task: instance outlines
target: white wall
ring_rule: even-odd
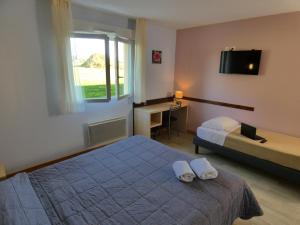
[[[72,11],[73,17],[74,19],[83,20],[90,22],[95,22],[112,26],[124,28],[128,28],[128,19],[127,17],[114,14],[109,14],[103,11],[99,11],[99,10],[76,4],[72,4]]]
[[[77,150],[84,146],[83,125],[88,122],[92,122],[104,120],[116,117],[125,116],[131,120],[131,102],[127,99],[120,101],[114,101],[110,103],[87,104],[87,111],[84,113],[56,116],[49,116],[48,107],[47,89],[46,87],[47,81],[46,76],[51,76],[51,68],[55,67],[51,61],[44,62],[46,55],[53,53],[48,45],[49,51],[45,52],[47,40],[41,40],[44,36],[39,33],[41,29],[39,22],[43,19],[38,16],[45,16],[48,12],[41,12],[43,7],[37,5],[36,1],[40,4],[41,0],[3,0],[0,3],[0,74],[1,78],[0,87],[0,161],[6,166],[9,172],[15,171],[46,161],[59,157]],[[44,27],[44,32],[49,29]]]
[[[146,96],[147,100],[152,99],[163,98],[172,95],[174,92],[174,75],[175,59],[176,37],[176,30],[174,29],[165,27],[150,21],[147,21],[147,61]],[[152,64],[152,50],[162,50],[162,64]]]

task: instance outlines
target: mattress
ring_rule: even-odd
[[[64,225],[152,225],[162,224],[167,225],[231,225],[236,218],[248,219],[263,214],[251,190],[241,178],[218,168],[219,175],[216,179],[204,181],[197,179],[191,183],[183,183],[176,179],[172,167],[174,160],[191,160],[194,156],[185,154],[142,136],[135,136],[83,155],[40,169],[28,174],[22,174],[25,178],[28,177],[36,196],[40,203],[51,224]],[[10,207],[3,207],[10,200],[6,198],[2,203],[0,197],[0,221],[8,221],[6,211],[14,209]],[[13,221],[17,216],[9,218],[10,224],[24,225],[21,220]],[[7,190],[0,188],[0,196],[4,196]],[[30,202],[31,196],[26,198],[26,202]],[[22,190],[21,186],[16,190]],[[39,223],[28,223],[35,225]]]
[[[197,136],[202,139],[210,142],[216,144],[221,145],[226,147],[255,157],[273,162],[283,166],[298,170],[300,171],[300,138],[290,136],[260,129],[257,129],[257,135],[264,137],[268,141],[265,143],[261,143],[258,141],[253,140],[241,135],[240,132],[240,127],[235,129],[231,132],[219,131],[207,128],[199,127],[197,130]]]
[[[264,137],[268,141],[265,143],[260,143],[259,141],[255,141],[245,137],[240,134],[240,128],[227,135],[224,145],[229,148],[263,159],[300,171],[300,138],[290,136],[261,129],[257,129],[257,135]]]
[[[216,144],[223,146],[225,142],[226,136],[231,132],[226,131],[216,130],[200,126],[200,127],[197,128],[197,136],[202,139],[210,142]]]

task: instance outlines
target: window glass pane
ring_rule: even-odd
[[[119,92],[119,96],[123,96],[128,94],[129,92],[129,83],[130,63],[130,45],[127,43],[122,42],[118,42],[118,62],[119,68],[118,75]]]
[[[115,42],[114,40],[110,40],[109,43],[110,62],[110,72],[111,90],[111,96],[116,96],[116,61]]]
[[[74,76],[76,85],[82,86],[83,95],[86,100],[100,99],[107,99],[106,71],[105,52],[105,39],[83,38],[78,38],[76,37],[71,39],[72,55]]]

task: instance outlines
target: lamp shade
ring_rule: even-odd
[[[183,92],[181,91],[176,91],[175,94],[175,98],[178,99],[182,99],[183,97]]]

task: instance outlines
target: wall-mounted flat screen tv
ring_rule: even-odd
[[[237,74],[254,75],[258,75],[259,71],[260,62],[261,56],[261,50],[249,50],[237,51],[234,50],[230,51],[222,51],[221,56],[219,72],[225,74]]]

